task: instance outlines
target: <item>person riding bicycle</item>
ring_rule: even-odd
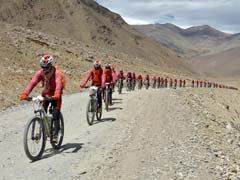
[[[142,84],[143,78],[141,74],[140,73],[137,77],[137,82],[138,80],[139,87],[142,87]]]
[[[125,78],[123,71],[124,70],[120,70],[118,76],[117,75],[118,81],[120,79],[124,80]]]
[[[160,88],[161,78],[159,76],[157,79],[157,84],[158,88]]]
[[[171,77],[170,82],[170,88],[174,87],[173,86],[173,79]]]
[[[152,80],[153,84],[154,85],[152,85],[154,89],[156,87],[156,83],[157,79],[155,75]]]
[[[184,78],[183,83],[183,87],[187,86],[186,85],[186,80]]]
[[[99,60],[96,60],[93,65],[93,67],[88,73],[85,77],[83,81],[80,83],[80,87],[82,88],[86,88],[85,87],[90,78],[92,81],[91,85],[93,86],[97,86],[98,88],[97,94],[98,102],[98,110],[100,111],[102,107],[102,89],[101,91],[102,82],[103,68],[102,70],[101,64]]]
[[[168,86],[168,79],[166,77],[164,82],[166,89]]]
[[[52,56],[48,55],[44,55],[40,60],[40,64],[41,68],[39,71],[38,70],[26,88],[21,94],[20,99],[22,100],[26,100],[28,96],[35,87],[39,82],[42,82],[42,88],[43,86],[42,95],[45,99],[43,106],[46,111],[46,113],[50,102],[52,104],[53,108],[52,113],[55,130],[54,128],[54,135],[53,142],[57,141],[58,137],[58,133],[60,124],[60,112],[61,108],[62,100],[63,89],[64,85],[62,81],[62,76],[59,68],[53,65],[54,60]]]
[[[134,90],[136,83],[136,77],[135,73],[132,73],[132,86],[133,90]]]
[[[180,79],[179,82],[179,86],[181,89],[182,85],[182,79]]]
[[[129,72],[128,71],[126,81],[127,87],[129,83],[130,87],[127,88],[131,89],[132,75],[132,74],[133,73]]]
[[[106,83],[110,83],[110,87],[109,85],[110,91],[110,95],[109,93],[110,97],[110,104],[109,104],[111,107],[112,103],[112,90],[113,86],[112,88],[113,82],[113,78],[111,69],[110,64],[107,64],[106,63],[105,68],[102,78],[102,85],[103,93],[106,88]]]
[[[161,86],[163,89],[164,85],[164,78],[161,78]]]
[[[148,74],[147,74],[145,78],[144,79],[144,84],[147,84],[149,87],[150,83],[150,78]]]

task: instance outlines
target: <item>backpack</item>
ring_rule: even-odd
[[[61,79],[63,88],[64,90],[66,86],[66,79],[64,74],[61,68],[57,66],[55,66],[56,70],[57,71],[59,71],[57,72],[61,75]]]

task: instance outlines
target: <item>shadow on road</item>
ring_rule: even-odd
[[[119,107],[109,107],[109,111],[120,110],[124,109],[123,108]],[[115,103],[114,102],[114,104],[115,104]]]
[[[58,154],[65,153],[76,153],[81,149],[84,144],[82,143],[69,143],[65,144],[58,150],[52,148],[46,149],[44,153],[45,153],[42,157],[42,158],[37,161],[49,158],[54,156]]]
[[[105,122],[112,122],[116,121],[116,118],[102,118],[101,120],[97,121],[95,121],[93,125],[94,125]]]
[[[114,98],[111,100],[116,101],[117,100],[122,101],[122,99],[120,98]]]

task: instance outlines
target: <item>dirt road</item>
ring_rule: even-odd
[[[42,159],[36,162],[30,162],[25,155],[23,148],[23,136],[24,126],[32,114],[32,108],[30,104],[17,107],[0,113],[0,179],[71,179],[130,179],[151,180],[155,179],[168,180],[184,180],[188,179],[205,180],[239,179],[240,175],[239,168],[240,132],[237,128],[239,123],[239,117],[230,104],[230,110],[223,109],[219,112],[210,109],[217,106],[221,100],[226,104],[240,96],[238,92],[229,92],[225,99],[221,96],[221,92],[217,90],[194,90],[187,88],[185,89],[177,89],[143,90],[119,95],[114,93],[114,104],[109,112],[104,112],[102,121],[97,123],[92,126],[88,126],[85,116],[85,110],[88,98],[87,93],[81,93],[65,96],[62,111],[65,118],[65,136],[62,149],[54,152],[47,141],[47,147]],[[219,118],[227,112],[231,113],[228,119]],[[211,102],[207,104],[201,103],[201,100]],[[215,104],[208,98],[215,98]],[[209,116],[215,114],[215,120]],[[232,116],[236,120],[230,123]]]

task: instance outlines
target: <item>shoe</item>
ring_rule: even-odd
[[[111,102],[108,104],[111,106],[114,104]]]
[[[52,139],[52,143],[57,143],[58,141],[58,135],[54,135]]]

